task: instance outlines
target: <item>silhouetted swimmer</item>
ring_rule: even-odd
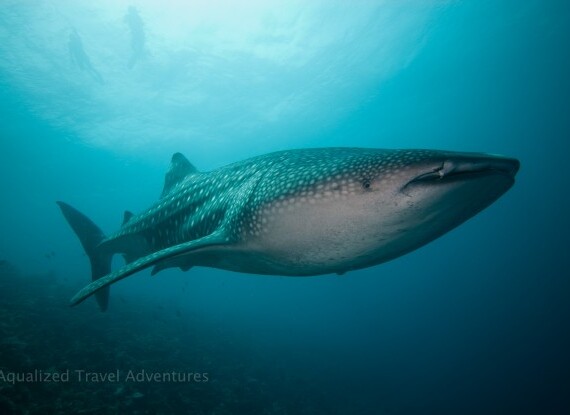
[[[132,69],[137,62],[145,56],[145,38],[144,25],[136,7],[130,6],[124,18],[125,23],[127,23],[130,29],[131,35],[131,45],[132,53],[128,63],[128,68]]]
[[[96,81],[102,84],[104,83],[102,77],[99,73],[93,66],[90,60],[83,47],[82,41],[76,29],[74,29],[69,36],[68,47],[71,60],[75,63],[80,70],[85,71],[91,75]]]

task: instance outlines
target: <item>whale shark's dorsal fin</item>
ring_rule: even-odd
[[[166,174],[165,179],[163,190],[161,196],[161,198],[170,192],[172,188],[182,181],[186,176],[193,174],[198,173],[198,170],[187,160],[185,156],[180,153],[175,153],[172,157],[169,169]]]
[[[133,213],[127,210],[125,210],[124,214],[123,221],[122,225],[125,225],[134,215]]]

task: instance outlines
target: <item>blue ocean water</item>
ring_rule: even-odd
[[[0,413],[379,414],[570,414],[570,275],[566,256],[570,240],[568,155],[570,132],[570,6],[566,1],[460,1],[245,1],[20,1],[4,0],[0,11],[0,186],[3,196],[0,205]],[[124,209],[141,212],[159,197],[171,154],[179,151],[203,171],[256,155],[285,148],[352,146],[387,148],[427,148],[496,153],[519,158],[522,166],[514,187],[493,205],[452,232],[418,250],[386,264],[337,276],[293,278],[237,274],[214,269],[168,270],[151,278],[147,270],[112,286],[110,310],[101,314],[92,300],[70,309],[67,300],[89,281],[89,261],[54,202],[63,199],[87,214],[107,233],[120,227]],[[52,378],[16,379],[10,376],[40,372]]]

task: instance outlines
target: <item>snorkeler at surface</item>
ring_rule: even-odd
[[[81,71],[85,71],[91,75],[96,81],[102,84],[104,83],[103,79],[99,72],[94,68],[90,60],[83,47],[82,41],[80,36],[76,29],[74,29],[69,36],[68,45],[70,57],[72,61]]]
[[[128,68],[132,69],[137,62],[145,56],[145,35],[143,22],[135,6],[130,6],[124,18],[125,23],[129,26],[131,34],[131,45],[132,53],[128,63]]]

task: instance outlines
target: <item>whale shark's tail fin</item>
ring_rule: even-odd
[[[57,203],[68,222],[78,237],[83,247],[91,262],[92,278],[92,282],[111,272],[111,267],[112,253],[107,252],[99,247],[99,244],[105,239],[105,235],[96,224],[83,214],[74,208],[64,202],[58,201]],[[108,285],[95,293],[98,304],[101,310],[104,311],[108,308],[109,290]]]

